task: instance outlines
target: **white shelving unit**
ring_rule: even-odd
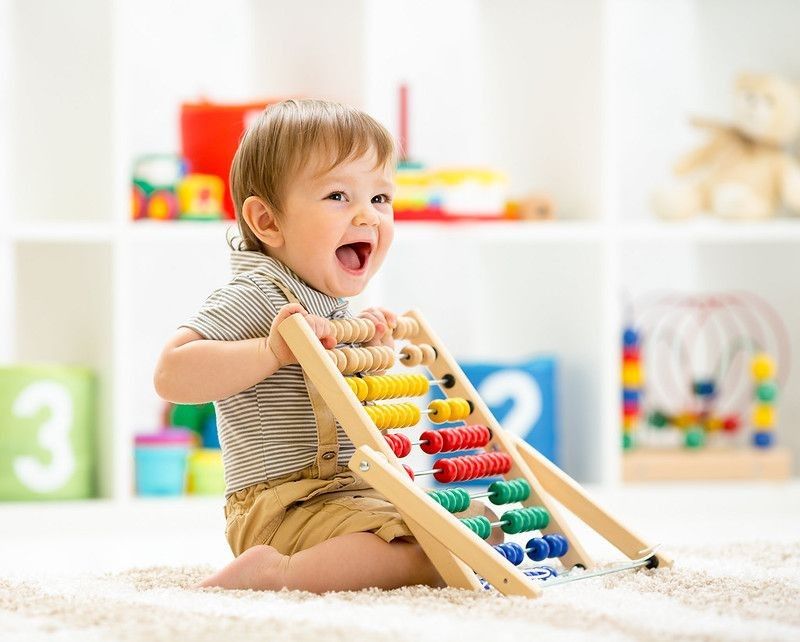
[[[380,303],[394,309],[421,307],[458,358],[513,359],[550,352],[559,356],[562,463],[569,473],[584,481],[615,482],[620,478],[618,374],[622,297],[664,287],[698,290],[750,288],[766,297],[782,314],[800,355],[800,219],[735,225],[706,220],[672,226],[653,220],[646,206],[647,192],[667,176],[669,163],[692,142],[686,114],[728,115],[727,96],[736,69],[769,69],[800,78],[800,62],[791,25],[800,21],[800,6],[788,0],[725,2],[721,0],[492,1],[486,0],[386,3],[357,0],[288,4],[270,0],[176,3],[82,0],[75,2],[5,0],[0,6],[0,75],[10,79],[0,98],[0,279],[0,361],[76,361],[93,367],[100,375],[101,495],[126,500],[132,489],[132,434],[157,427],[160,405],[150,382],[162,341],[227,277],[226,224],[132,224],[127,217],[130,161],[139,153],[176,150],[178,104],[204,95],[217,100],[242,100],[257,96],[316,95],[362,105],[394,130],[396,85],[406,79],[412,87],[412,152],[431,164],[487,163],[508,171],[514,191],[547,189],[559,202],[560,221],[538,224],[398,225],[395,245],[381,275],[354,304]],[[800,434],[789,429],[800,422],[800,376],[793,376],[783,397],[780,439],[800,457]]]

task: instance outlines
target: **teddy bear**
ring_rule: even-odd
[[[744,73],[737,78],[735,86],[735,108],[733,125],[697,118],[691,120],[692,124],[707,131],[709,136],[707,143],[680,159],[674,169],[677,181],[670,185],[661,187],[653,193],[653,208],[664,219],[687,219],[703,211],[728,219],[763,219],[773,216],[780,208],[800,213],[800,165],[791,150],[800,132],[800,88],[784,78],[769,74]]]

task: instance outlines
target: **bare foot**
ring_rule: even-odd
[[[257,545],[248,549],[221,570],[207,578],[193,588],[217,587],[229,589],[279,590],[285,586],[285,575],[288,564],[289,557],[281,554],[271,546],[263,545]]]

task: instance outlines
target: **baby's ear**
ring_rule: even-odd
[[[242,206],[242,217],[249,228],[263,243],[270,247],[276,248],[282,246],[284,242],[283,236],[279,226],[278,219],[272,208],[267,205],[260,197],[252,196],[246,199]]]

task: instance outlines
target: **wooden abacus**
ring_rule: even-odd
[[[395,505],[426,554],[449,586],[477,590],[485,588],[476,573],[505,595],[540,596],[543,586],[614,571],[642,567],[671,566],[672,561],[652,548],[594,502],[577,483],[522,440],[504,431],[454,360],[417,310],[399,318],[392,337],[409,342],[400,350],[399,361],[410,367],[424,365],[433,376],[432,380],[423,375],[388,375],[384,372],[396,364],[394,349],[385,346],[353,347],[339,345],[367,342],[376,334],[373,323],[364,319],[333,320],[338,347],[326,351],[300,314],[292,315],[277,328],[357,449],[348,466]],[[403,434],[382,431],[416,425],[425,414],[432,424],[463,420],[466,426],[423,432],[417,444],[430,454],[484,447],[483,454],[437,459],[431,470],[419,471],[415,475],[432,474],[443,484],[502,474],[506,482],[495,481],[486,492],[471,496],[461,489],[426,492],[413,483],[414,472],[398,460],[408,454],[413,443]],[[557,501],[632,560],[615,568],[595,570],[593,562],[564,519]],[[487,496],[496,506],[519,501],[523,508],[506,511],[494,524],[482,516],[456,518],[475,496]],[[579,567],[583,571],[538,581],[530,578],[555,572],[525,571],[518,568],[526,552],[535,561],[557,556],[566,570]],[[525,548],[511,542],[492,547],[485,540],[497,525],[507,534],[538,530],[543,534],[529,541]],[[424,411],[413,403],[375,403],[382,400],[427,394],[431,384],[439,385],[448,397],[432,401]]]

